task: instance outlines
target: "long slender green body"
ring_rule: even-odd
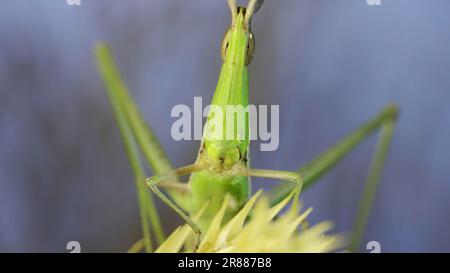
[[[192,174],[189,181],[191,190],[185,209],[194,214],[208,202],[208,207],[202,215],[201,225],[207,224],[214,216],[219,209],[225,196],[229,195],[233,200],[234,207],[227,212],[230,216],[243,205],[248,199],[250,192],[249,178],[245,176],[238,176],[227,174],[236,164],[247,164],[247,159],[249,144],[249,137],[247,133],[242,139],[234,138],[229,139],[219,138],[203,139],[196,164],[210,163],[210,168]],[[249,35],[244,26],[244,12],[240,10],[236,22],[227,33],[224,40],[224,45],[226,49],[224,61],[221,70],[217,85],[211,105],[220,108],[225,114],[227,106],[241,106],[246,108],[248,104],[248,70],[246,64],[246,56],[249,40]],[[226,120],[229,116],[223,116],[223,133],[234,128],[227,128]],[[205,126],[205,135],[215,130]],[[248,128],[249,124],[248,115],[245,115],[245,127]],[[211,122],[213,115],[210,111],[207,122]]]
[[[302,181],[301,175],[294,172],[271,170],[253,169],[249,168],[248,152],[250,140],[250,131],[248,101],[248,73],[247,66],[251,63],[254,47],[254,40],[250,25],[251,17],[259,8],[264,0],[250,0],[247,8],[237,7],[235,0],[228,0],[232,16],[232,23],[224,38],[222,45],[222,54],[223,64],[208,116],[201,145],[196,162],[161,175],[157,175],[146,180],[151,190],[158,196],[188,223],[197,234],[201,235],[217,213],[226,197],[230,198],[225,216],[225,221],[236,213],[247,201],[250,193],[250,184],[249,177],[253,176],[275,179],[287,180],[297,185],[295,192],[295,200],[292,205],[297,207]],[[158,185],[166,186],[177,177],[191,174],[188,184],[183,187],[188,191],[183,191],[179,194],[173,192],[171,200],[159,190]],[[201,209],[202,213],[199,219],[193,220],[192,216],[197,214]],[[172,186],[180,186],[172,183]]]

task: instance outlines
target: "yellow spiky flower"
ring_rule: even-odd
[[[250,199],[237,215],[227,223],[222,223],[226,209],[230,201],[226,198],[219,213],[215,216],[197,249],[193,242],[195,235],[188,225],[181,226],[175,230],[163,244],[155,252],[204,252],[227,253],[239,253],[252,252],[256,253],[267,252],[329,252],[336,251],[344,245],[344,238],[340,235],[327,235],[326,233],[332,229],[332,222],[323,222],[308,228],[301,225],[305,223],[306,217],[312,212],[311,208],[300,214],[292,208],[282,215],[278,215],[283,208],[287,206],[294,194],[290,195],[274,207],[270,208],[268,199],[262,195],[262,191],[259,191]]]

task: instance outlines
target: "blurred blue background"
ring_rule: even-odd
[[[92,49],[97,40],[110,43],[126,80],[144,115],[160,138],[175,166],[187,164],[195,159],[198,142],[175,142],[170,135],[170,109],[178,103],[192,105],[194,96],[202,96],[205,103],[211,99],[220,67],[220,45],[230,20],[225,0],[81,0],[82,6],[68,6],[65,0],[2,0],[0,11],[0,251],[64,252],[67,241],[80,241],[83,251],[125,251],[141,234],[133,178],[110,107],[92,58]],[[261,152],[253,145],[252,164],[260,168],[296,169],[378,112],[386,103],[395,102],[401,107],[401,114],[364,241],[379,240],[383,252],[450,251],[450,106],[450,2],[446,0],[382,0],[383,6],[368,6],[365,0],[267,0],[252,22],[257,44],[255,58],[250,68],[252,104],[280,104],[280,148],[275,152]],[[310,219],[312,223],[328,219],[335,222],[336,231],[343,232],[351,229],[376,139],[373,135],[316,185],[303,194],[304,204],[315,208]],[[165,226],[170,230],[182,221],[159,202]]]

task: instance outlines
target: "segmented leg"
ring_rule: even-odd
[[[158,197],[178,214],[193,230],[199,237],[201,239],[203,232],[200,226],[193,221],[190,216],[189,216],[175,203],[163,193],[159,189],[157,185],[162,183],[170,185],[171,181],[176,180],[180,176],[187,175],[201,170],[204,168],[201,166],[196,164],[192,164],[169,172],[161,175],[156,175],[152,177],[147,179],[147,184],[150,188]]]
[[[299,196],[302,188],[303,182],[303,177],[300,173],[287,171],[274,170],[252,169],[245,169],[243,172],[244,175],[249,176],[267,178],[273,179],[286,180],[293,183],[295,188],[293,190],[295,191],[293,205],[293,207],[296,211],[298,208]]]

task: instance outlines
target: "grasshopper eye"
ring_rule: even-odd
[[[248,43],[247,42],[246,57],[245,64],[248,65],[252,62],[253,57],[255,48],[255,41],[254,36],[252,32],[249,32]]]
[[[225,62],[226,58],[226,55],[229,44],[229,38],[230,30],[228,30],[225,34],[223,38],[221,50],[221,56],[223,61]]]

